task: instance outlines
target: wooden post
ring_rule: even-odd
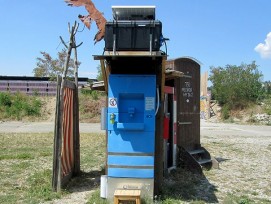
[[[162,71],[161,76],[161,90],[160,95],[161,95],[160,99],[161,97],[161,102],[165,101],[164,100],[164,93],[165,79],[165,73],[166,67],[165,69],[166,61],[166,57],[163,57],[162,60],[162,68],[161,73]]]
[[[52,186],[53,190],[59,192],[61,191],[62,181],[62,170],[61,157],[63,134],[63,118],[64,96],[64,91],[65,81],[69,65],[71,53],[73,48],[75,49],[75,68],[74,73],[75,81],[74,94],[73,113],[74,121],[73,125],[74,127],[73,131],[74,145],[74,149],[72,150],[74,154],[74,165],[73,172],[75,175],[80,173],[80,151],[79,128],[79,122],[78,99],[78,70],[77,53],[76,48],[83,44],[81,43],[76,47],[75,40],[75,35],[78,29],[79,25],[76,20],[70,32],[70,26],[69,24],[70,39],[68,47],[60,36],[62,42],[67,49],[67,55],[62,76],[62,78],[58,77],[58,82],[57,99],[56,110],[55,127],[54,150],[53,171]]]
[[[154,180],[154,195],[159,195],[160,192],[163,179],[164,165],[164,158],[163,160],[164,152],[163,129],[164,108],[163,102],[164,100],[164,96],[165,76],[165,62],[166,58],[162,58],[162,67],[160,75],[157,75],[157,79],[158,83],[160,81],[160,102],[160,106],[156,116],[156,122],[155,143],[155,151]]]
[[[74,37],[74,33],[76,26],[76,22],[75,24],[72,28],[72,30],[70,34],[70,39],[69,46],[68,46],[64,43],[64,44],[68,50],[67,51],[67,55],[66,59],[62,76],[61,86],[60,91],[60,106],[58,114],[58,116],[60,119],[61,120],[58,128],[58,134],[61,141],[59,145],[60,153],[59,159],[61,159],[62,142],[63,132],[63,123],[62,125],[63,117],[63,109],[64,103],[63,105],[64,99],[64,88],[65,80],[66,78],[69,65],[70,58],[73,44]],[[60,178],[59,179],[58,185],[57,192],[60,192],[61,190],[61,178]],[[60,177],[61,174],[61,170],[59,176]],[[63,40],[61,41],[65,42]]]
[[[163,120],[164,110],[164,106],[160,106],[159,110],[156,116],[156,124],[155,143],[155,153],[154,180],[154,195],[159,195],[160,192],[163,179],[163,173],[164,165],[163,154],[164,150],[163,139]]]
[[[108,77],[106,73],[104,59],[101,59],[100,61],[102,74],[104,83],[105,91],[107,95],[108,92]]]
[[[57,133],[58,141],[59,146],[58,149],[59,150],[57,158],[59,161],[58,176],[57,188],[57,192],[60,192],[61,190],[61,154],[62,146],[63,128],[63,122],[62,124],[63,119],[64,93],[64,86],[68,68],[71,53],[72,49],[73,36],[71,33],[70,38],[70,42],[68,48],[67,55],[66,59],[62,76],[60,91],[59,102],[60,100],[58,115],[58,129]],[[75,26],[73,26],[72,29],[72,33],[74,32]]]
[[[74,72],[75,83],[74,98],[73,110],[74,124],[73,134],[74,142],[74,148],[73,152],[74,156],[74,175],[78,175],[80,172],[80,143],[79,122],[79,109],[78,88],[78,68],[77,51],[77,47],[81,46],[82,42],[78,45],[76,45],[75,36],[78,30],[79,26],[79,24],[75,21],[74,25],[73,25],[71,31],[70,28],[70,23],[68,27],[69,28],[70,36],[69,46],[67,46],[63,39],[60,37],[61,40],[64,45],[67,49],[67,55],[65,63],[64,71],[62,77],[63,82],[66,77],[72,49],[74,49],[74,56],[75,60],[74,63],[75,67]],[[62,83],[61,86],[62,88]],[[63,95],[62,91],[61,92]]]
[[[57,76],[57,89],[56,102],[55,115],[55,119],[54,136],[54,143],[53,160],[53,168],[52,183],[52,187],[53,191],[56,191],[57,189],[57,184],[58,170],[57,172],[58,165],[58,161],[57,157],[58,153],[58,145],[57,141],[58,141],[57,135],[58,137],[57,131],[58,115],[58,111],[59,93],[59,82],[60,78],[61,77]]]
[[[74,63],[75,67],[74,72],[75,83],[74,98],[74,175],[78,175],[80,172],[80,141],[79,122],[79,109],[78,86],[78,69],[77,52],[77,48],[75,45],[74,50]],[[74,38],[74,44],[75,42],[75,36]]]
[[[60,117],[61,115],[59,114],[61,105],[60,94],[61,78],[59,75],[57,78],[57,89],[56,104],[55,119],[54,138],[54,146],[53,165],[53,170],[52,185],[53,191],[55,191],[59,192],[61,187],[61,155],[62,137],[61,133],[62,125],[62,118]]]

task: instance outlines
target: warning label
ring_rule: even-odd
[[[109,98],[108,103],[108,107],[115,108],[117,108],[117,98]]]
[[[148,111],[156,109],[155,108],[155,98],[153,97],[145,97],[145,110]]]

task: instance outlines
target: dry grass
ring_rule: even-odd
[[[76,180],[73,180],[73,185],[67,188],[62,194],[58,194],[51,191],[51,178],[53,146],[53,133],[43,134],[32,134],[0,133],[0,185],[0,204],[11,203],[38,203],[59,198],[69,193],[67,192],[73,192],[73,188],[77,186],[82,188],[91,186],[91,188],[97,186],[97,181],[92,181],[92,178],[97,177],[100,172],[101,161],[104,161],[104,136],[97,134],[81,134],[81,163],[83,172],[81,177]]]
[[[204,203],[221,203],[230,204],[235,203],[239,204],[258,203],[271,203],[271,181],[270,177],[271,167],[271,136],[259,136],[255,137],[241,136],[220,136],[219,133],[216,135],[202,135],[202,145],[210,151],[211,155],[217,158],[220,163],[220,168],[218,169],[204,170],[202,175],[192,173],[182,169],[178,169],[165,179],[161,194],[155,198],[155,203],[164,204],[189,203],[199,204]],[[89,199],[97,204],[105,202],[99,199],[96,192],[93,198]]]
[[[95,93],[97,93],[94,96],[89,94],[79,94],[79,100],[80,106],[79,104],[80,118],[80,122],[83,122],[96,123],[100,122],[100,118],[101,110],[102,107],[105,107],[105,96],[102,95],[98,93],[94,92]]]
[[[0,156],[0,203],[26,203],[31,201],[36,202],[39,200],[40,195],[33,196],[33,191],[35,188],[35,182],[48,183],[48,175],[50,178],[50,171],[52,168],[52,154],[53,138],[52,134],[2,134],[0,136],[0,147],[1,145]],[[59,195],[53,193],[49,195],[53,198],[59,197]],[[48,186],[42,186],[42,190],[44,191],[48,190]]]
[[[179,169],[166,179],[164,183],[161,195],[156,198],[156,203],[195,203],[271,203],[271,182],[270,178],[271,166],[271,136],[258,136],[256,137],[236,136],[202,135],[202,143],[210,152],[214,156],[220,161],[220,168],[207,171],[204,170],[204,175],[193,174],[185,170]],[[47,134],[0,134],[0,203],[39,203],[47,201],[50,203],[86,203],[88,198],[88,203],[95,201],[96,204],[105,202],[99,199],[99,177],[102,173],[105,157],[105,134],[81,134],[81,168],[83,172],[81,176],[73,179],[63,194],[58,194],[51,192],[51,178],[53,143],[53,133]],[[95,190],[94,198],[89,197]]]

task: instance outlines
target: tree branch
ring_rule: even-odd
[[[67,44],[66,44],[61,36],[59,36],[61,41],[64,46],[68,49],[68,48]]]

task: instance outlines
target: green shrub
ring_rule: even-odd
[[[0,93],[0,106],[11,106],[12,102],[11,101],[11,97],[9,93]]]
[[[25,94],[19,93],[14,94],[8,93],[0,93],[0,108],[1,112],[0,114],[0,118],[14,119],[15,118],[20,121],[23,117],[28,116],[32,116],[37,117],[35,116],[40,116],[41,108],[41,101],[37,98],[33,96],[28,96]]]
[[[264,107],[266,114],[271,115],[271,98],[264,100]]]
[[[98,92],[94,90],[93,92],[92,90],[91,96],[93,100],[98,100],[99,98],[99,93]]]
[[[81,93],[84,95],[91,95],[92,91],[93,90],[87,89],[81,89]]]
[[[94,100],[98,100],[101,94],[101,93],[95,90],[86,89],[82,89],[81,92],[83,95],[88,96],[92,96],[90,97]]]
[[[224,105],[222,108],[221,113],[222,119],[226,120],[229,119],[230,115],[230,109],[228,105]]]
[[[34,98],[31,102],[33,103],[25,103],[23,106],[23,107],[25,111],[26,115],[31,116],[38,116],[40,115],[41,105],[41,101],[36,98]]]
[[[222,105],[227,104],[227,108],[231,109],[240,108],[244,108],[248,106],[251,102],[255,102],[263,97],[264,91],[262,85],[262,74],[258,71],[257,66],[254,61],[250,64],[241,64],[240,66],[232,65],[227,65],[224,67],[211,67],[211,74],[209,80],[213,83],[212,92],[214,99],[218,101]]]

